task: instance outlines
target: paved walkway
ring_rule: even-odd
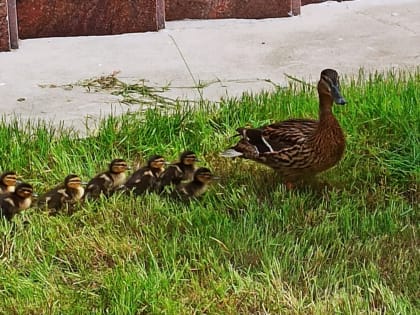
[[[167,96],[194,99],[201,97],[194,86],[203,82],[214,82],[203,89],[203,97],[214,100],[226,95],[236,96],[247,90],[256,91],[273,87],[263,79],[269,79],[281,85],[286,82],[285,73],[302,78],[316,80],[322,68],[333,67],[343,74],[354,74],[362,67],[367,69],[412,68],[420,66],[420,0],[358,0],[350,2],[327,2],[302,7],[302,15],[291,18],[256,20],[212,20],[196,21],[192,20],[168,22],[165,30],[155,33],[144,33],[96,37],[51,38],[27,40],[20,41],[20,49],[9,53],[0,53],[0,112],[9,119],[15,115],[25,118],[49,120],[82,130],[87,119],[92,126],[94,120],[112,112],[120,113],[134,108],[119,104],[118,97],[104,93],[89,93],[79,86],[72,89],[54,88],[50,86],[67,84],[119,71],[118,78],[127,81],[144,78],[149,86],[162,86],[168,84],[172,87]]]

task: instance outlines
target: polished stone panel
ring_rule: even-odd
[[[177,20],[189,18],[194,19],[207,19],[230,18],[266,18],[283,17],[300,14],[300,0],[166,0],[166,20]]]
[[[7,13],[7,0],[0,0],[0,51],[6,51],[10,50],[10,40],[9,29]]]
[[[107,35],[136,32],[155,31],[164,27],[164,0],[75,0],[71,1],[65,0],[19,0],[17,5],[19,24],[19,34],[20,38],[28,38],[62,36],[99,35]]]
[[[301,5],[313,4],[314,3],[319,3],[329,1],[327,0],[301,0]],[[353,1],[351,0],[332,0],[335,1],[339,2],[348,1]]]

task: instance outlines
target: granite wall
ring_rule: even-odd
[[[134,32],[155,31],[165,27],[165,15],[167,20],[176,20],[188,18],[203,19],[232,18],[258,18],[281,17],[300,14],[300,6],[305,4],[323,2],[325,0],[0,0],[0,51],[6,51],[17,47],[18,32],[20,38],[30,38],[60,36],[105,35]],[[17,17],[16,19],[15,2],[17,1]]]
[[[10,50],[10,39],[9,28],[8,17],[7,0],[0,0],[0,51],[6,51]]]
[[[165,0],[166,10],[166,20],[177,20],[189,18],[192,19],[208,19],[231,18],[262,18],[285,17],[300,14],[300,4],[301,0]]]
[[[319,3],[329,1],[327,0],[301,0],[301,5],[313,4],[314,3]],[[332,0],[335,1],[339,2],[346,1],[353,1],[351,0]]]
[[[31,38],[61,36],[106,35],[135,32],[154,31],[164,28],[165,15],[164,10],[164,0],[50,0],[18,0],[17,5],[19,25],[19,34],[20,38]]]

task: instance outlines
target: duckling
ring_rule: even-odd
[[[182,183],[176,187],[172,194],[173,197],[177,197],[182,199],[197,198],[201,196],[205,193],[208,188],[210,183],[214,180],[218,179],[218,177],[214,176],[208,168],[200,167],[195,171],[194,175],[193,180],[187,183]]]
[[[194,176],[195,167],[195,163],[199,161],[196,155],[193,151],[184,151],[180,156],[179,161],[171,164],[167,167],[165,171],[161,174],[160,179],[160,187],[162,188],[168,185],[173,185],[177,186],[183,181],[191,181]]]
[[[38,205],[42,208],[46,208],[50,210],[52,214],[56,213],[63,208],[67,207],[69,213],[72,211],[74,204],[81,200],[84,194],[84,189],[80,177],[74,174],[70,174],[64,179],[64,183],[57,186],[39,197],[38,201]]]
[[[125,190],[128,192],[133,192],[136,196],[144,193],[147,191],[151,192],[157,190],[159,186],[159,176],[163,173],[165,164],[167,164],[165,160],[162,156],[158,155],[154,155],[149,158],[146,166],[142,167],[132,174],[125,184]]]
[[[27,183],[21,183],[16,186],[15,191],[0,196],[0,217],[4,217],[10,222],[14,216],[21,211],[26,209],[30,207],[32,202],[33,189],[31,185]]]
[[[342,157],[345,149],[345,137],[337,119],[333,116],[332,107],[334,102],[339,105],[345,105],[346,101],[341,94],[338,73],[332,69],[325,69],[321,73],[317,87],[319,98],[319,120],[307,119],[292,119],[256,128],[237,128],[238,134],[241,138],[237,144],[221,154],[225,157],[239,157],[253,160],[273,168],[283,179],[288,189],[292,188],[296,182],[312,178],[319,173],[332,167],[338,163]]]
[[[14,192],[17,181],[17,176],[15,172],[13,171],[3,173],[0,177],[0,194],[6,194],[4,193]]]
[[[125,160],[121,159],[114,159],[109,165],[109,170],[105,172],[98,174],[87,183],[84,195],[84,198],[91,199],[96,199],[102,194],[109,196],[126,183],[126,172],[129,168]]]

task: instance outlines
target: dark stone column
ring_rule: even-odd
[[[12,49],[18,49],[18,41],[19,37],[18,36],[18,32],[17,15],[16,0],[6,0],[6,1],[8,5],[8,20],[9,24],[10,40],[10,44]]]

